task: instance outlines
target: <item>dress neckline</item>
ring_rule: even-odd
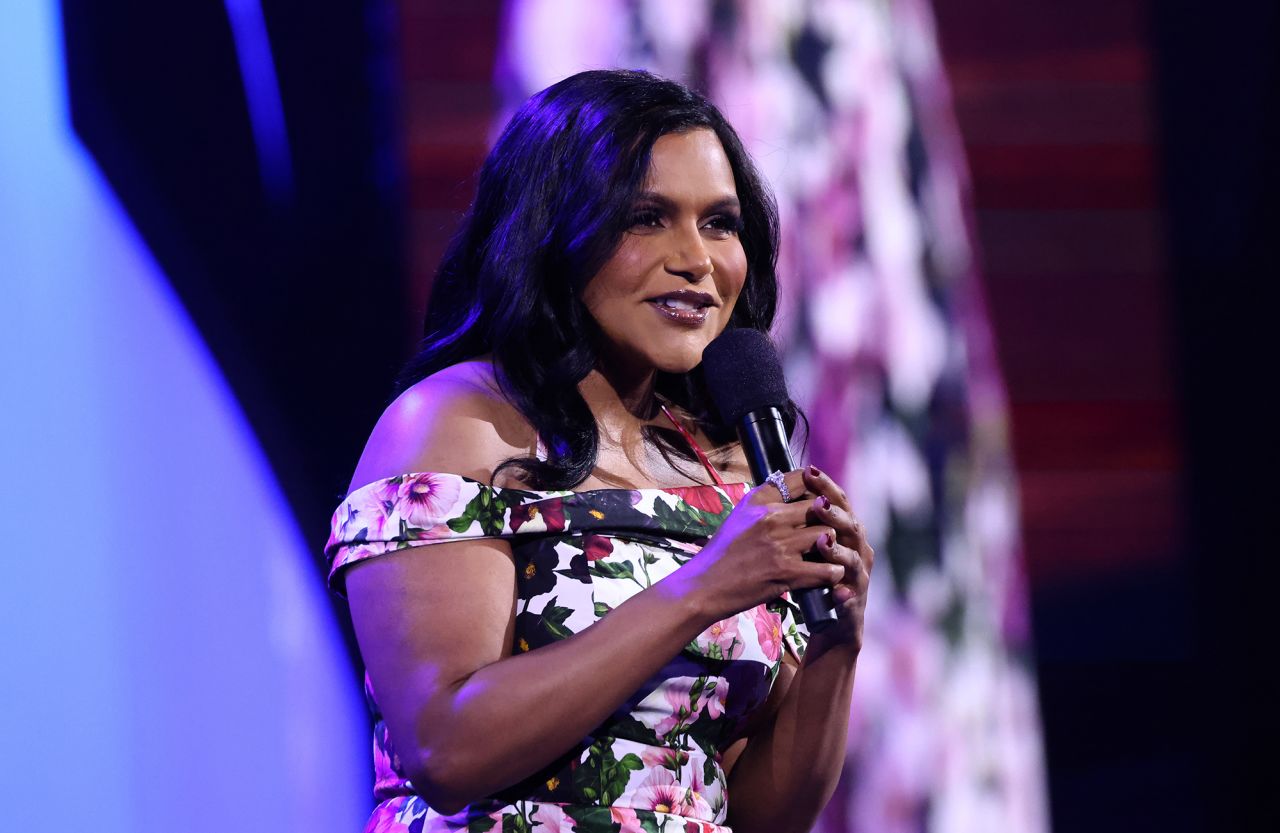
[[[358,493],[377,488],[391,481],[403,481],[412,478],[424,476],[436,476],[453,477],[496,491],[518,492],[542,496],[541,499],[564,498],[574,496],[584,496],[600,493],[633,492],[642,494],[651,493],[663,493],[668,494],[710,489],[732,493],[740,490],[743,494],[752,488],[752,484],[744,482],[709,484],[692,484],[677,486],[628,488],[624,487],[603,487],[577,491],[569,489],[561,490],[542,490],[513,486],[495,486],[472,477],[448,472],[439,472],[411,471],[373,481],[349,492],[347,498]]]

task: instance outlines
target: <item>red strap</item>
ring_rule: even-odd
[[[702,463],[717,486],[725,487],[725,483],[719,474],[712,466],[707,456],[690,433],[670,412],[665,405],[660,405],[661,409],[686,440],[697,457]]]

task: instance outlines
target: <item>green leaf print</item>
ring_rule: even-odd
[[[647,833],[664,833],[657,825],[656,819],[654,816],[646,815],[639,819],[642,829]]]
[[[493,819],[486,816],[481,816],[469,820],[466,829],[467,833],[491,833],[498,824]]]
[[[704,759],[703,766],[703,783],[707,785],[715,784],[719,774],[718,774],[714,756],[709,755]]]
[[[591,806],[587,807],[565,805],[563,809],[566,816],[573,820],[575,829],[584,833],[611,833],[620,829],[620,825],[613,821],[611,811],[608,807]]]
[[[598,602],[594,602],[594,613],[597,618],[602,618],[612,610],[610,606],[604,603],[596,601]]]
[[[615,561],[599,560],[592,563],[589,570],[592,575],[602,578],[635,580],[633,568],[629,561]]]
[[[695,511],[685,503],[680,502],[674,508],[662,500],[655,500],[653,504],[654,517],[661,527],[688,532],[693,528],[704,528],[700,531],[705,532],[706,522],[695,516]]]
[[[646,725],[632,715],[628,715],[610,724],[614,732],[620,737],[650,746],[663,746],[662,740],[652,728]]]
[[[582,795],[605,806],[612,805],[623,793],[629,780],[629,773],[643,768],[643,763],[635,754],[629,753],[620,761],[616,759],[609,741],[599,739],[589,748],[587,759],[580,764],[574,772],[574,786]]]
[[[690,689],[689,700],[691,709],[695,708],[699,699],[707,685],[708,679],[706,676],[700,676],[695,680]]]
[[[547,632],[559,639],[567,638],[574,633],[563,624],[572,613],[572,609],[555,605],[557,598],[553,597],[547,604],[540,616],[543,625]]]
[[[476,501],[473,500],[459,517],[451,519],[447,522],[447,526],[456,533],[465,533],[472,525],[476,518]]]
[[[505,527],[508,510],[522,502],[518,495],[503,493],[492,495],[485,490],[481,490],[481,510],[479,517],[483,531],[487,535],[498,535]]]
[[[529,823],[523,815],[512,814],[514,815],[504,815],[502,821],[502,833],[530,833],[531,829]]]

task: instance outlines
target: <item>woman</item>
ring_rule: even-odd
[[[439,269],[427,315],[424,348],[407,372],[407,387],[376,425],[332,528],[332,584],[348,596],[376,719],[377,806],[368,830],[721,831],[808,830],[839,776],[872,553],[840,487],[814,467],[785,474],[789,503],[773,484],[748,491],[746,458],[708,404],[699,372],[702,349],[727,326],[769,329],[775,306],[775,208],[733,130],[710,103],[684,87],[642,72],[592,71],[573,76],[534,96],[512,119],[484,165],[474,205]],[[807,643],[784,592],[833,584],[840,620]]]

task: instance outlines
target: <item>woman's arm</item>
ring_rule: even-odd
[[[835,546],[818,547],[823,556],[845,566],[845,580],[834,590],[840,620],[829,630],[813,635],[799,667],[786,655],[769,701],[771,718],[756,732],[726,753],[724,764],[729,776],[729,823],[737,833],[802,833],[810,829],[835,789],[845,760],[848,721],[858,654],[862,643],[862,626],[867,588],[874,556],[860,525],[852,518],[843,492],[827,476],[806,471],[805,481],[810,493],[828,496],[830,508],[816,511],[819,520],[837,530]]]
[[[848,719],[857,658],[844,646],[827,646],[820,637],[814,637],[799,668],[785,660],[774,687],[783,691],[773,719],[743,744],[736,759],[724,761],[729,772],[729,824],[736,833],[802,833],[809,831],[834,791],[842,769],[846,751]]]
[[[600,724],[664,664],[710,623],[677,582],[662,582],[634,596],[584,631],[526,654],[511,655],[516,581],[510,551],[503,545],[491,542],[479,544],[436,544],[425,550],[402,552],[365,561],[349,570],[347,585],[357,636],[399,760],[416,789],[439,811],[450,814],[470,802],[523,779],[565,753]]]
[[[499,541],[451,542],[398,552],[360,562],[347,569],[346,584],[357,637],[394,746],[406,775],[434,808],[447,813],[527,777],[562,755],[599,725],[659,669],[712,622],[794,587],[816,586],[839,579],[842,569],[801,561],[817,532],[795,530],[795,510],[765,501],[772,488],[744,501],[700,555],[659,584],[644,590],[580,633],[526,654],[511,656],[516,596],[515,566],[509,546]],[[417,400],[398,400],[376,429],[355,478],[363,483],[406,471],[450,471],[487,478],[475,461],[491,466],[524,450],[494,442],[502,433],[474,393],[437,385]]]

